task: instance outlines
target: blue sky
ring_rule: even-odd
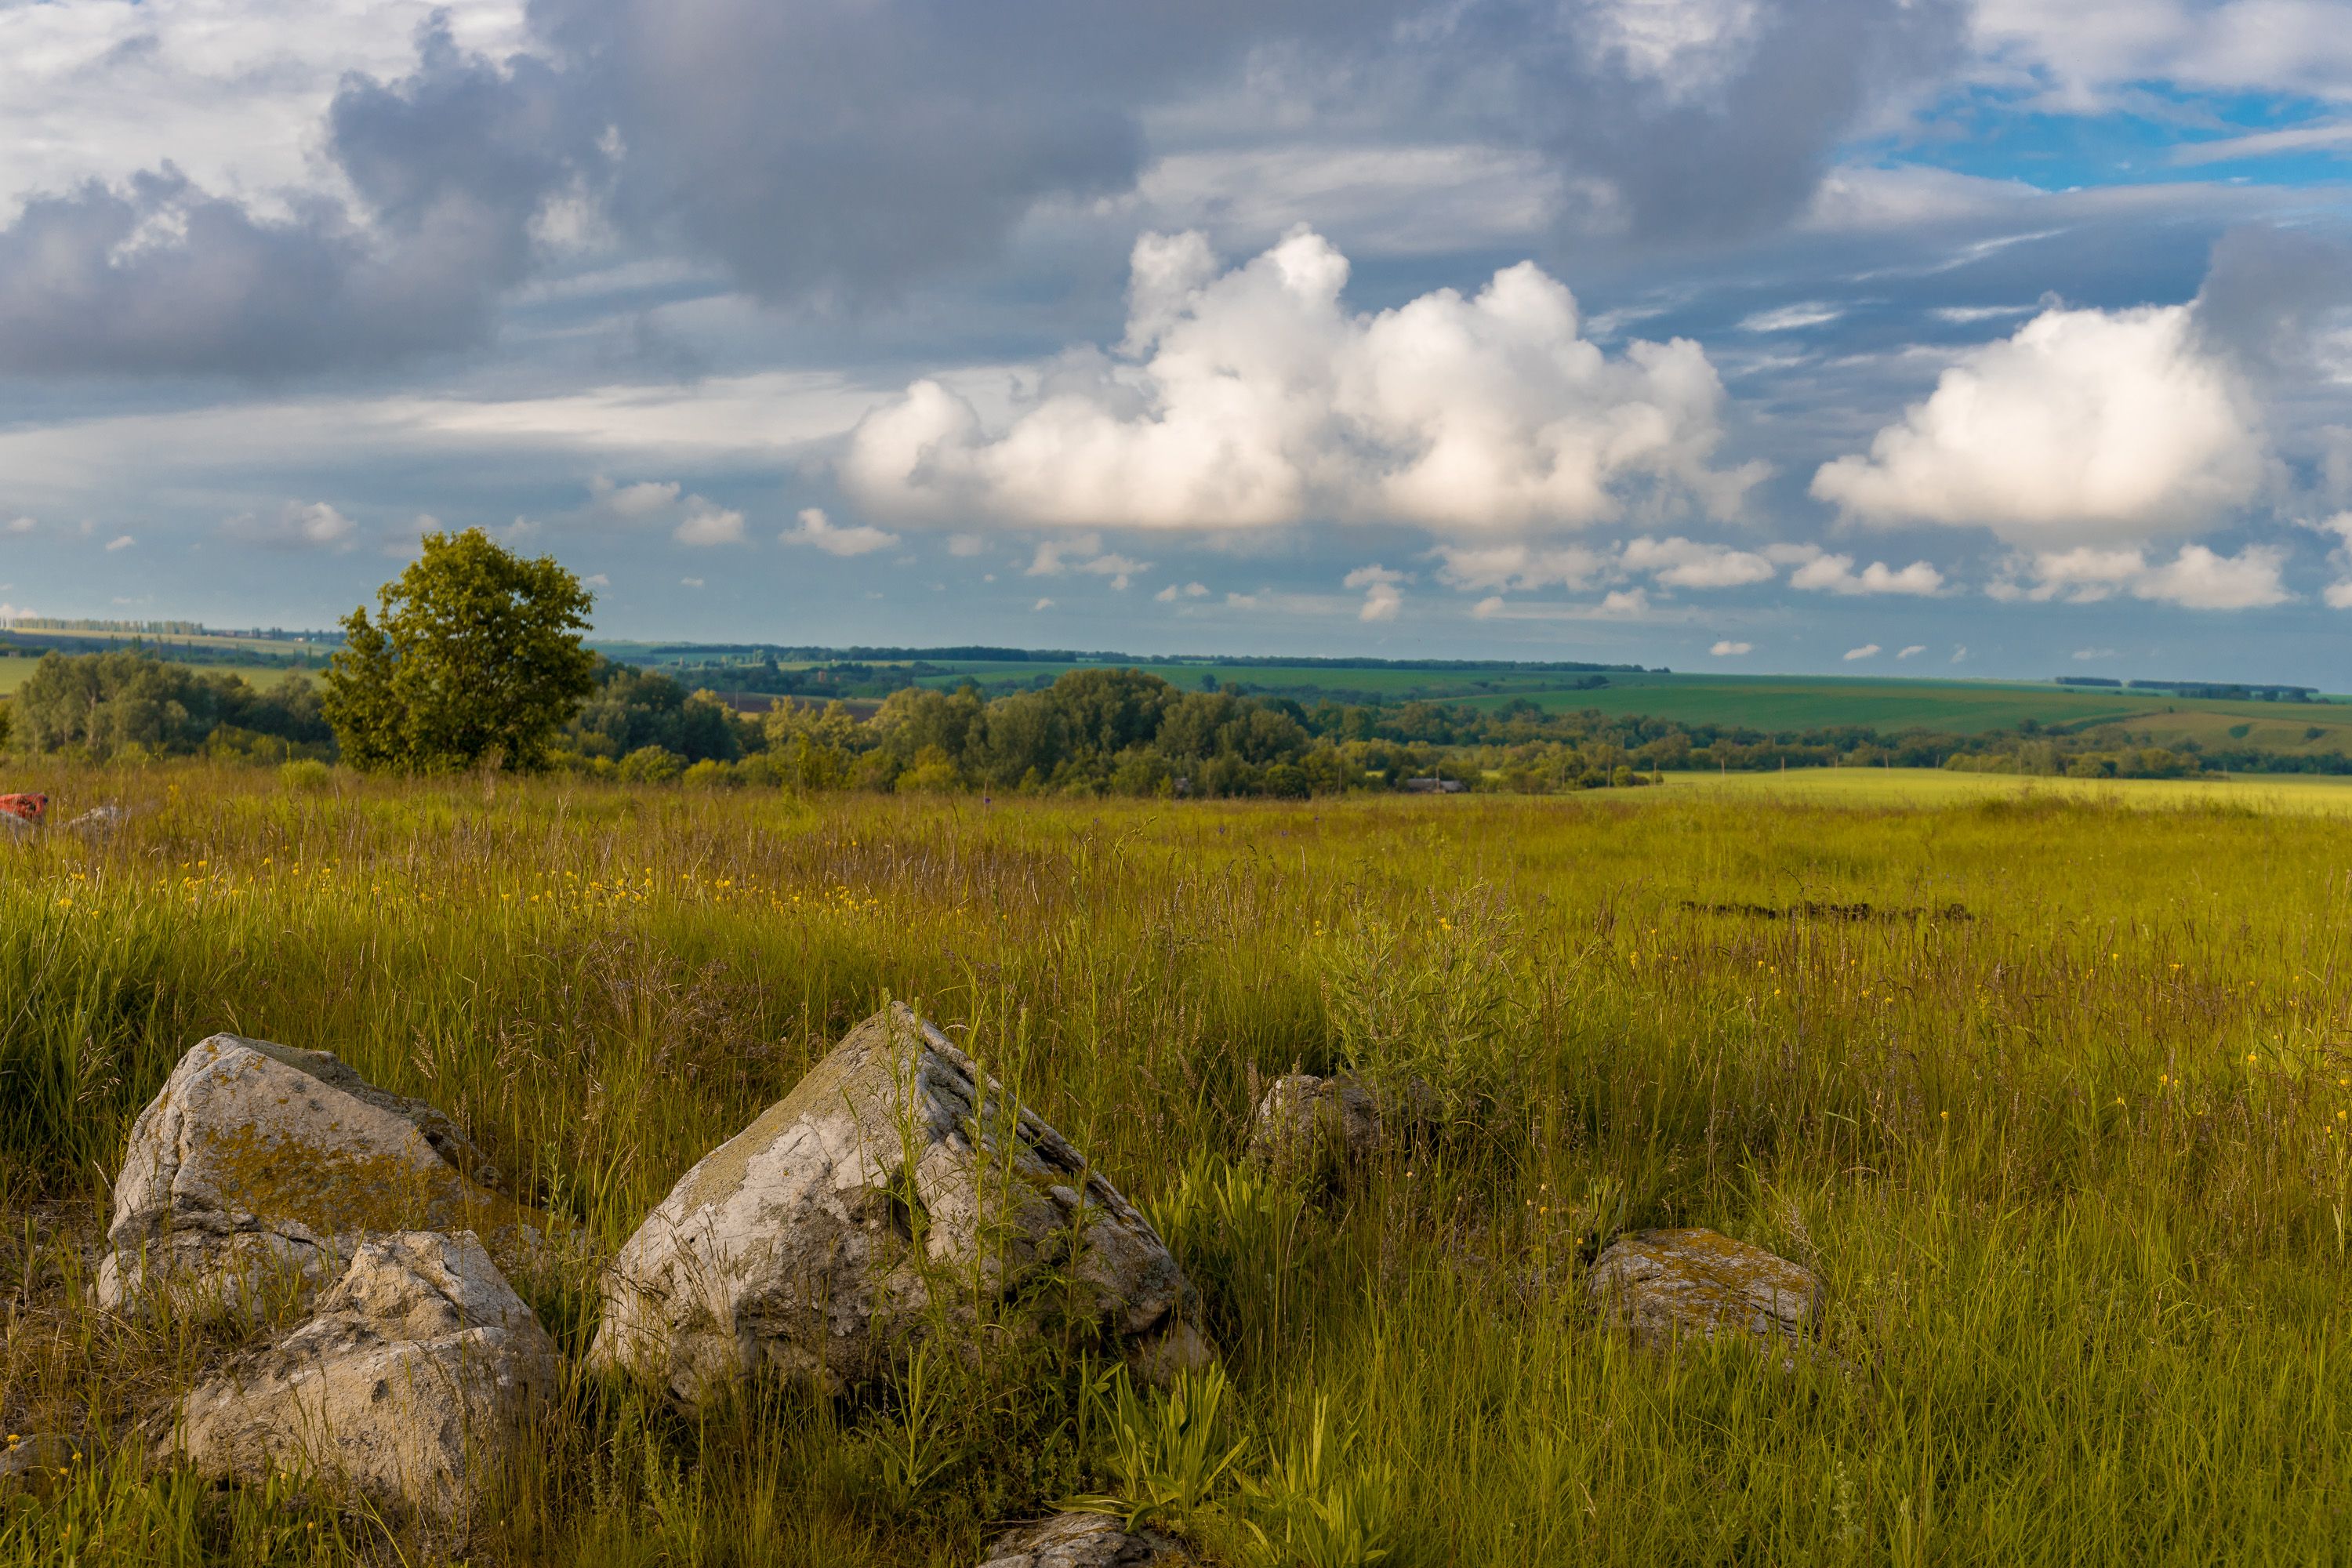
[[[1214,0],[1106,7],[1066,0],[474,0],[437,9],[400,0],[0,1],[0,612],[321,625],[372,593],[431,527],[480,526],[591,578],[607,637],[1626,660],[1746,670],[2258,678],[2352,687],[2352,30],[2340,0]]]

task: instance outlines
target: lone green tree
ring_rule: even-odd
[[[593,690],[594,655],[582,642],[593,597],[551,557],[524,560],[472,529],[424,536],[421,558],[381,590],[376,619],[362,605],[343,620],[347,646],[330,661],[323,708],[346,763],[365,769],[429,772],[490,766],[522,771],[545,765],[550,742]]]

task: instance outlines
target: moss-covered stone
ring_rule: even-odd
[[[401,1230],[475,1231],[508,1259],[538,1248],[551,1226],[548,1218],[468,1178],[444,1155],[442,1147],[473,1149],[437,1111],[375,1089],[329,1055],[217,1035],[193,1047],[135,1123],[121,1177],[98,1289],[101,1304],[119,1309],[135,1306],[159,1290],[245,1303],[281,1287],[300,1294],[336,1272],[365,1237]]]

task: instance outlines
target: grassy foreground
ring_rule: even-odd
[[[2231,802],[2120,807],[2115,793],[1812,798],[1726,788],[1303,804],[997,804],[467,782],[285,790],[268,773],[179,768],[45,778],[66,814],[110,797],[135,812],[113,842],[0,845],[0,1430],[78,1433],[87,1456],[43,1498],[0,1499],[0,1564],[388,1561],[401,1544],[302,1494],[218,1493],[145,1465],[131,1433],[249,1331],[219,1322],[113,1321],[86,1306],[94,1247],[130,1121],[189,1043],[220,1028],[335,1049],[380,1083],[439,1102],[544,1202],[615,1247],[691,1162],[743,1125],[886,994],[918,1000],[1152,1212],[1204,1293],[1233,1383],[1219,1424],[1243,1458],[1193,1518],[1215,1552],[1270,1563],[2325,1563],[2352,1560],[2352,826]],[[971,1563],[997,1528],[1118,1481],[1114,1414],[1087,1363],[1045,1351],[943,1362],[854,1405],[768,1390],[695,1426],[622,1387],[581,1381],[503,1497],[480,1561],[535,1563]],[[1640,1352],[1591,1318],[1578,1277],[1595,1227],[1707,1224],[1818,1268],[1830,1293],[1822,1352],[1788,1369],[1738,1347]],[[1450,1130],[1331,1197],[1252,1177],[1237,1162],[1255,1090],[1275,1073],[1346,1062],[1438,1084]],[[528,1289],[560,1342],[578,1351],[594,1327],[586,1266]],[[1345,1513],[1263,1549],[1238,1523],[1308,1512]]]

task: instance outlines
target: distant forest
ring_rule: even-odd
[[[2352,773],[2352,757],[2180,742],[2160,747],[2112,723],[2057,733],[2028,721],[2013,731],[1966,735],[1852,726],[1788,731],[1586,711],[1549,713],[1526,698],[1486,709],[1438,701],[1348,702],[1180,688],[1149,672],[1105,668],[1070,671],[1038,689],[989,698],[976,689],[901,688],[876,705],[807,700],[783,694],[751,704],[696,689],[671,674],[602,660],[593,695],[564,732],[554,765],[586,775],[718,786],[1193,795],[1310,795],[1449,780],[1467,789],[1537,793],[1640,785],[1665,772],[1882,765],[2079,777],[2183,777],[2213,771]],[[194,755],[265,763],[336,755],[314,683],[298,672],[264,684],[121,649],[95,655],[49,654],[12,700],[0,706],[0,742],[20,752],[127,760]]]

